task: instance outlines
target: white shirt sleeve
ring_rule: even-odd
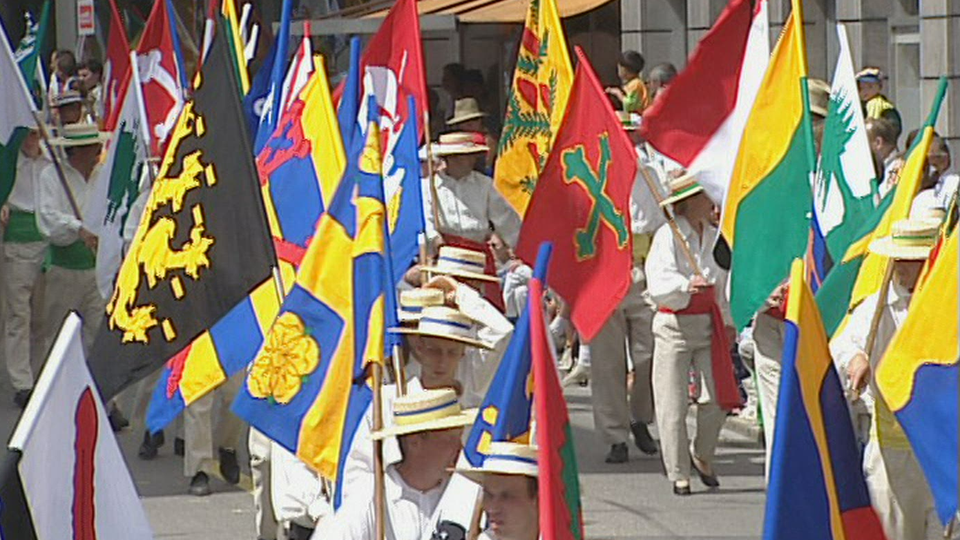
[[[866,342],[875,309],[879,299],[879,293],[867,298],[854,308],[846,325],[841,332],[832,339],[829,347],[835,363],[841,373],[846,373],[846,368],[853,357],[860,353],[866,354]]]
[[[492,345],[496,348],[498,344],[505,341],[513,331],[513,326],[505,316],[476,290],[465,284],[459,283],[456,292],[456,302],[461,312],[479,325],[478,337],[485,342]]]
[[[508,245],[515,248],[517,246],[521,225],[521,220],[515,209],[510,205],[494,186],[491,181],[489,192],[488,209],[490,222],[492,222],[495,230]]]
[[[645,265],[645,269],[648,288],[651,298],[657,306],[675,311],[685,309],[689,304],[690,299],[689,284],[690,279],[681,272],[678,266],[675,250],[675,242],[668,224],[664,225],[655,233]]]
[[[319,523],[310,540],[370,540],[374,538],[376,529],[375,522],[373,497],[363,500],[355,499],[349,504],[344,504],[337,513],[330,518]]]
[[[79,239],[79,231],[82,225],[81,221],[73,214],[69,201],[56,173],[54,166],[50,165],[44,169],[40,176],[36,217],[39,231],[55,245],[64,246],[72,244]]]

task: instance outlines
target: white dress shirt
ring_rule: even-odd
[[[667,166],[663,160],[664,158],[645,145],[641,145],[636,148],[639,159],[638,170],[631,192],[630,203],[631,227],[633,234],[654,234],[666,221],[663,211],[657,201],[666,197],[664,187],[667,176]],[[658,191],[656,198],[652,192],[649,185],[644,176],[644,171],[648,175],[654,186]]]
[[[433,517],[446,486],[447,481],[427,491],[420,491],[407,485],[393,464],[386,467],[384,478],[385,482],[385,540],[419,540],[434,528]],[[375,502],[373,496],[363,499],[355,498],[344,504],[337,513],[314,532],[312,540],[375,540],[376,527]]]
[[[688,307],[691,298],[690,281],[695,273],[669,225],[665,224],[655,233],[645,265],[648,291],[656,306],[678,312]],[[676,223],[687,243],[691,253],[706,280],[713,284],[717,300],[726,323],[732,325],[726,293],[727,272],[719,267],[713,256],[714,241],[718,233],[716,228],[708,224],[704,226],[702,237],[698,236],[686,219],[677,215]]]
[[[460,179],[455,179],[442,172],[435,175],[437,196],[440,203],[439,207],[441,226],[438,231],[431,205],[433,195],[428,182],[423,182],[424,213],[427,219],[427,239],[433,241],[442,234],[452,234],[480,243],[486,242],[490,236],[491,226],[507,244],[513,247],[517,245],[521,223],[519,215],[496,189],[491,178],[472,170],[468,175]]]
[[[42,151],[36,159],[21,152],[18,153],[18,157],[15,181],[7,201],[8,205],[13,209],[25,212],[35,212],[36,204],[39,194],[40,177],[44,169],[52,164],[46,152]]]
[[[82,222],[75,215],[68,197],[53,165],[48,165],[41,174],[38,192],[36,213],[38,229],[53,245],[64,246],[70,245],[78,240]],[[61,164],[66,183],[82,215],[87,202],[87,196],[91,186],[79,171],[73,167],[65,159]],[[96,177],[96,170],[91,175],[91,179]]]

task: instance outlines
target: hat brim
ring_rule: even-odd
[[[462,116],[452,118],[446,121],[446,125],[451,126],[468,121],[481,118],[488,116],[488,114],[483,112],[478,112],[474,113],[470,113]]]
[[[869,247],[870,252],[897,260],[913,260],[920,261],[928,259],[929,255],[933,248],[933,245],[923,246],[908,246],[895,244],[892,237],[883,237],[872,242]]]
[[[70,139],[62,137],[55,137],[50,140],[50,144],[54,146],[67,147],[73,147],[97,145],[104,145],[110,138],[111,134],[107,132],[101,132],[95,137],[79,139]]]
[[[510,470],[495,466],[489,466],[485,463],[483,466],[475,468],[468,467],[451,469],[451,471],[463,476],[475,483],[482,484],[484,478],[490,475],[517,476],[522,476],[534,478],[538,478],[538,469],[534,466],[530,466],[527,470],[515,469]]]
[[[702,185],[698,185],[682,193],[668,197],[661,202],[660,205],[662,207],[669,205],[674,204],[678,202],[691,197],[697,194],[705,192]]]
[[[381,440],[386,438],[422,432],[443,430],[469,426],[473,424],[477,415],[477,409],[462,410],[459,414],[452,416],[428,421],[405,425],[393,425],[378,431],[371,433],[371,440]]]
[[[388,329],[389,333],[405,335],[417,335],[425,337],[430,337],[448,340],[487,350],[493,350],[492,346],[482,341],[465,337],[457,336],[435,332],[425,332],[413,327],[396,327]]]
[[[492,282],[498,282],[501,280],[498,277],[485,274],[481,274],[472,272],[442,269],[435,266],[431,266],[422,268],[422,271],[434,274],[448,275],[451,276],[474,280]]]
[[[444,148],[440,148],[435,150],[433,155],[440,157],[452,155],[460,155],[479,154],[488,152],[491,149],[486,145],[449,145]]]

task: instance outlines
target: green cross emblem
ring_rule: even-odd
[[[596,171],[588,161],[582,144],[570,149],[564,150],[562,156],[564,171],[564,183],[569,184],[578,183],[590,198],[592,206],[589,218],[585,227],[578,229],[575,235],[575,242],[578,260],[588,259],[596,255],[596,239],[601,223],[605,224],[616,234],[618,248],[624,248],[629,240],[629,233],[622,212],[618,211],[614,203],[605,190],[608,179],[608,171],[611,159],[611,151],[609,141],[609,135],[605,133],[600,138],[601,155]]]

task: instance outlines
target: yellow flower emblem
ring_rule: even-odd
[[[249,392],[254,398],[271,399],[281,404],[288,404],[300,391],[305,378],[316,370],[319,364],[320,348],[315,339],[308,335],[302,320],[296,313],[285,312],[277,319],[268,335],[264,346],[254,362],[247,384]]]

